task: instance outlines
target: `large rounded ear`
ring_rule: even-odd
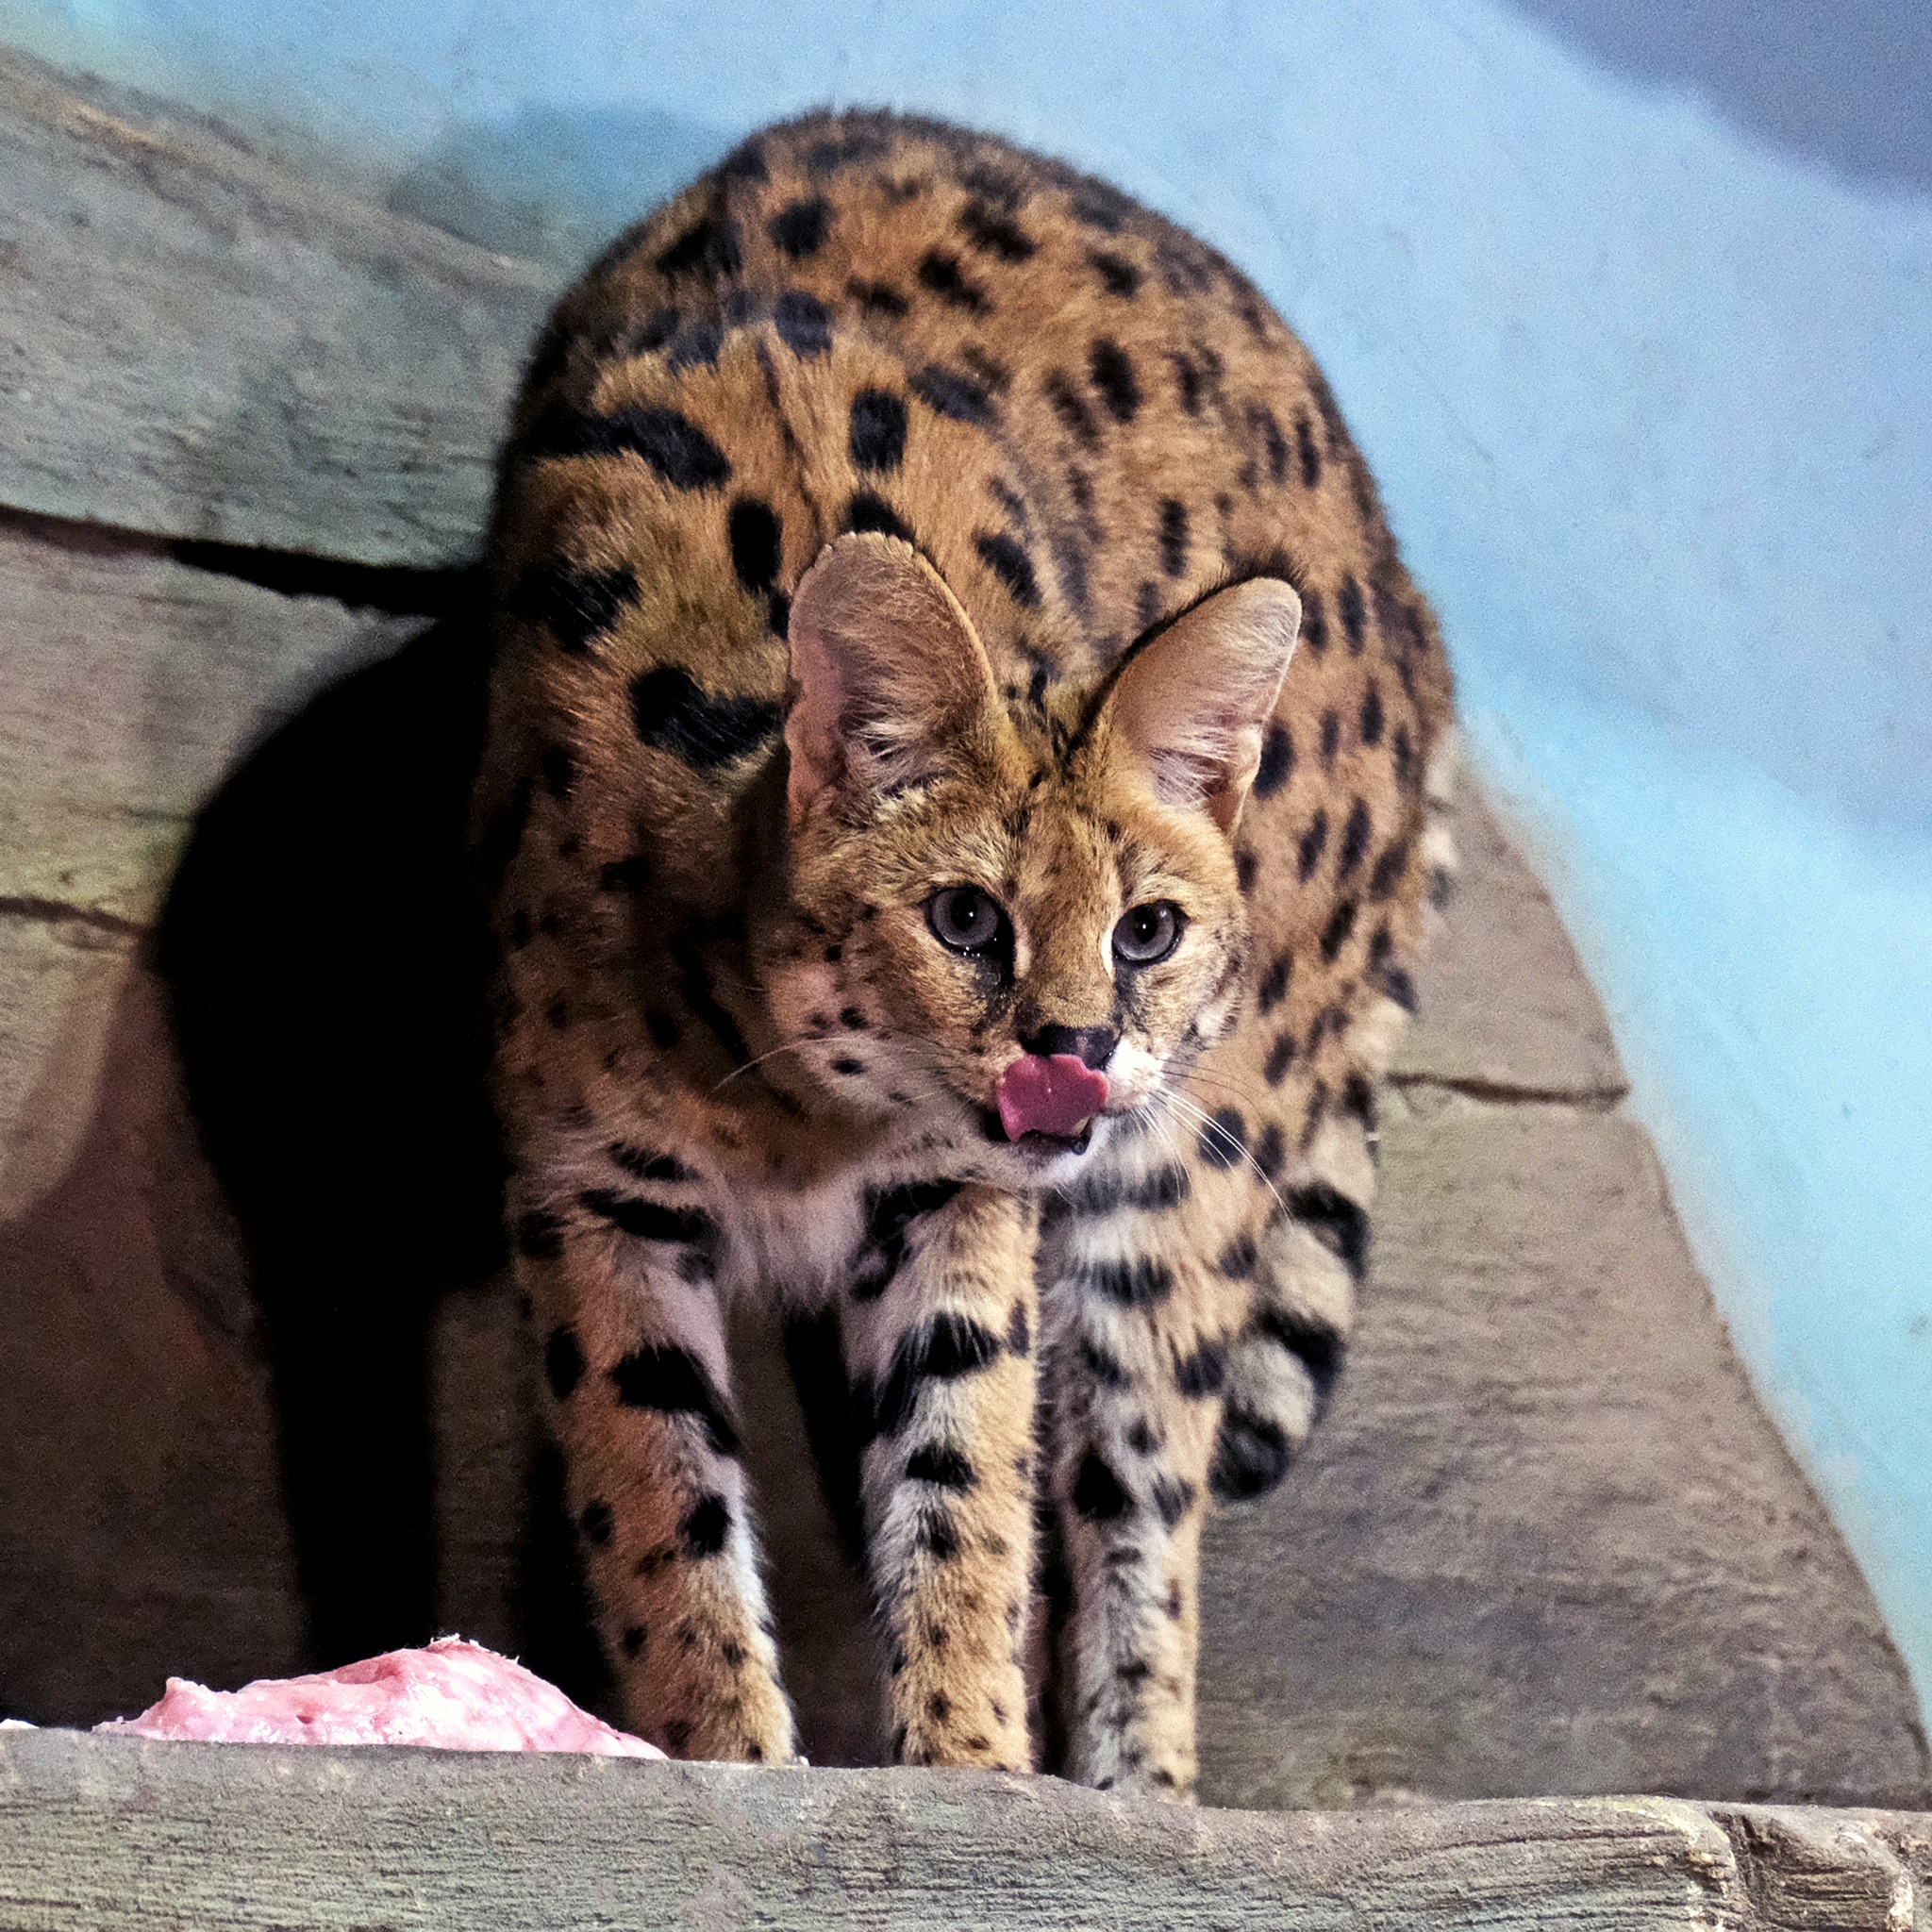
[[[876,796],[891,795],[932,776],[997,697],[990,663],[966,614],[939,574],[908,543],[878,533],[841,537],[826,547],[802,579],[793,596],[788,628],[794,691],[785,726],[790,754],[790,806],[795,820],[830,788]]]
[[[1257,577],[1213,594],[1184,613],[1141,647],[1117,678],[1104,708],[1110,744],[1140,761],[1157,795],[1166,804],[1206,811],[1231,836],[1258,766],[1264,733],[1297,640],[1301,602],[1288,582]]]

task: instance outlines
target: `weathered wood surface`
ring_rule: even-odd
[[[0,51],[0,504],[135,529],[383,563],[440,565],[470,557],[486,512],[493,456],[516,376],[557,283],[556,271],[502,257],[305,179],[206,125],[115,112],[23,55]]]
[[[774,1771],[588,1758],[149,1744],[58,1733],[0,1736],[0,1922],[18,1932],[121,1927],[641,1927],[1110,1928],[1574,1927],[1627,1932],[1674,1926],[1904,1932],[1921,1924],[1932,1821],[1896,1814],[1733,1812],[1653,1798],[1469,1804],[1363,1814],[1262,1815],[1129,1805],[1052,1781],[974,1773]]]

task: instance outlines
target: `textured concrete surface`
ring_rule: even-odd
[[[0,1736],[0,1920],[25,1932],[72,1927],[769,1927],[1208,1928],[1574,1927],[1579,1932],[1659,1932],[1669,1927],[1900,1932],[1923,1924],[1932,1869],[1932,1819],[1902,1813],[1705,1807],[1657,1798],[1469,1804],[1349,1815],[1269,1816],[1128,1804],[1058,1782],[971,1772],[768,1771],[580,1757],[159,1744],[56,1733]]]

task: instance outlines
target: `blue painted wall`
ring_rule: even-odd
[[[986,0],[710,1],[525,0],[0,0],[0,37],[222,115],[260,140],[477,240],[569,263],[757,123],[825,101],[900,104],[990,126],[1112,175],[1247,265],[1321,356],[1382,480],[1406,549],[1446,620],[1477,758],[1525,815],[1601,987],[1701,1255],[1756,1382],[1858,1552],[1923,1690],[1932,1690],[1932,10],[1912,0],[1219,0],[1219,4]]]

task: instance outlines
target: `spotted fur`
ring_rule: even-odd
[[[768,131],[616,242],[559,306],[534,355],[505,456],[491,552],[496,661],[475,839],[499,939],[497,1093],[513,1161],[514,1233],[593,1590],[632,1722],[679,1754],[778,1762],[793,1754],[740,1465],[722,1311],[734,1294],[784,1302],[843,1362],[900,1759],[1024,1768],[1036,1762],[1022,1661],[1037,1564],[1057,1609],[1067,1766],[1087,1782],[1186,1798],[1192,1791],[1196,1554],[1209,1495],[1250,1496],[1280,1479],[1336,1377],[1367,1249],[1375,1081],[1412,992],[1431,874],[1445,859],[1425,784],[1450,709],[1444,657],[1327,388],[1301,344],[1225,260],[1108,187],[999,143],[928,123],[855,113]],[[1086,1054],[1103,1040],[1113,1097],[1085,1145],[1008,1143],[993,1096],[1023,1043]],[[1006,908],[1006,952],[965,958],[941,945],[927,918],[934,892],[965,880]],[[1108,948],[1125,908],[1158,899],[1186,916],[1171,958],[1129,972]]]

